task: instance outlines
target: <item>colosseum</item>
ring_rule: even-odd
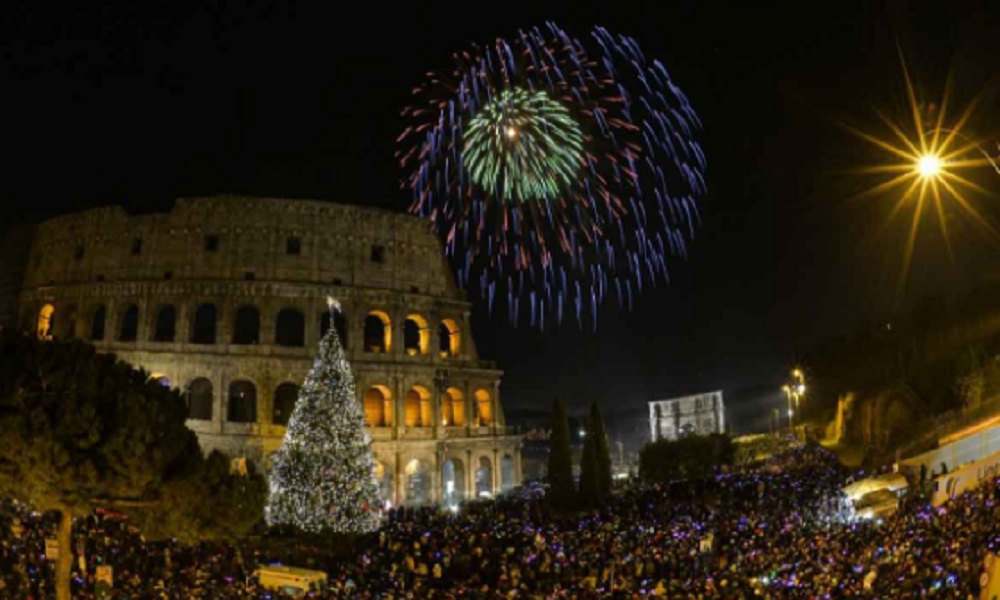
[[[57,217],[35,227],[16,312],[22,326],[35,329],[40,337],[73,335],[140,367],[165,384],[181,390],[188,404],[189,424],[205,447],[262,463],[281,443],[287,422],[321,336],[332,326],[339,332],[355,374],[357,391],[372,438],[383,497],[391,504],[448,504],[474,497],[490,496],[520,483],[520,439],[505,423],[500,401],[500,370],[478,357],[469,322],[469,305],[454,283],[439,241],[419,218],[389,211],[323,202],[220,196],[178,199],[169,214],[130,215],[121,207],[107,207]],[[343,309],[331,318],[326,298],[336,297]]]

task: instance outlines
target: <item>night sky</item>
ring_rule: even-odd
[[[175,197],[225,193],[316,199],[407,209],[409,194],[399,190],[394,140],[404,125],[398,114],[426,71],[448,66],[450,52],[550,20],[581,37],[594,24],[636,37],[646,54],[661,59],[703,120],[710,192],[702,204],[703,224],[688,261],[672,264],[672,283],[642,297],[630,314],[606,304],[596,333],[569,324],[547,333],[511,328],[476,305],[475,326],[480,352],[505,368],[504,395],[507,409],[547,407],[556,396],[579,408],[596,399],[612,413],[643,406],[647,399],[724,388],[737,416],[736,430],[750,428],[741,414],[758,414],[755,396],[778,402],[777,385],[812,343],[853,328],[862,317],[888,319],[931,290],[954,297],[978,281],[998,275],[1000,250],[956,211],[948,212],[956,260],[950,262],[931,219],[921,237],[909,284],[900,297],[894,294],[906,219],[885,223],[895,196],[851,202],[850,198],[877,181],[850,171],[887,158],[839,126],[846,121],[885,137],[876,109],[909,126],[899,53],[902,49],[921,98],[936,102],[950,74],[955,108],[978,96],[981,104],[966,129],[977,137],[1000,138],[1000,2],[731,2],[576,2],[559,11],[514,3],[248,2],[196,2],[124,2],[103,8],[45,9],[37,1],[4,8],[3,23],[2,138],[6,148],[0,223],[41,218],[100,205],[120,204],[133,211],[166,210]],[[986,213],[1000,191],[1000,177],[980,179],[996,196],[976,200]]]

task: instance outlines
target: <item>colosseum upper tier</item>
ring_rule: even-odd
[[[167,385],[181,389],[188,402],[189,423],[205,448],[262,461],[279,446],[300,385],[310,368],[320,337],[332,326],[338,329],[354,371],[357,391],[373,441],[383,496],[394,504],[446,503],[492,494],[520,483],[520,438],[506,428],[500,401],[500,370],[478,358],[469,322],[469,306],[454,283],[440,243],[420,218],[389,211],[323,202],[220,196],[178,199],[169,214],[131,215],[119,207],[100,208],[54,218],[36,227],[19,302],[21,326],[35,328],[40,336],[74,336],[143,368]],[[343,309],[331,317],[326,298],[337,298]]]

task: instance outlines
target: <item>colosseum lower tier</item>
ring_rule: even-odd
[[[500,399],[500,372],[491,362],[479,360],[469,324],[469,305],[455,285],[438,240],[418,217],[387,211],[325,202],[223,196],[177,200],[169,214],[130,215],[120,207],[101,208],[58,217],[35,227],[18,303],[19,324],[43,337],[73,336],[141,367],[167,385],[180,389],[187,401],[190,425],[206,450],[215,449],[262,464],[281,443],[289,416],[322,334],[330,327],[337,327],[355,374],[357,391],[373,441],[383,498],[395,505],[451,503],[474,497],[490,496],[521,483],[520,438],[506,427]],[[331,319],[326,298],[336,297],[343,309]]]

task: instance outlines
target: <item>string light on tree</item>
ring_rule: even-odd
[[[310,532],[324,531],[362,533],[377,530],[380,518],[375,463],[370,437],[365,428],[363,409],[356,397],[353,375],[334,327],[330,327],[321,341],[318,355],[304,382],[282,444],[273,457],[269,479],[270,493],[266,514],[268,523],[274,525],[291,525]],[[330,311],[340,310],[339,302],[328,297]]]

